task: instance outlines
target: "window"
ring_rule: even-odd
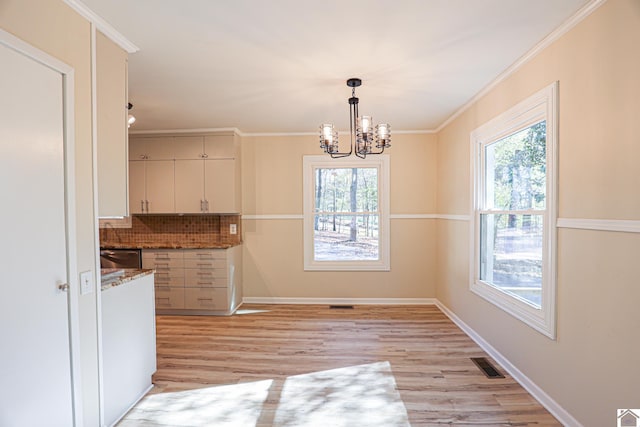
[[[388,182],[389,176],[388,155],[378,155],[362,159],[332,159],[326,156],[305,156],[303,161],[304,177],[304,270],[389,270],[389,211]]]
[[[556,179],[556,102],[557,84],[554,83],[471,133],[474,188],[473,202],[471,290],[548,336],[555,339],[556,213],[555,183]]]

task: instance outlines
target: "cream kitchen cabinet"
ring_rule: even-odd
[[[130,199],[135,213],[241,213],[240,161],[238,137],[234,134],[219,134],[214,135],[190,135],[150,136],[138,135],[130,140],[130,158],[145,162],[174,160],[173,182],[170,186],[168,172],[161,177],[162,183],[159,189],[173,188],[173,192],[166,192],[164,197],[174,194],[174,205],[171,209],[168,203],[156,203],[152,208],[152,199],[148,197],[151,177],[146,172],[145,197],[140,198],[142,191],[140,187],[139,179],[132,178],[130,193],[137,195]],[[131,169],[129,174],[136,177],[142,173]],[[146,200],[149,200],[149,211],[146,210]],[[140,167],[131,163],[132,168]]]
[[[129,162],[129,169],[130,187],[129,191],[130,201],[129,201],[131,213],[135,214],[146,213],[166,213],[175,212],[174,164],[174,160],[136,160]]]
[[[143,250],[142,257],[143,268],[155,270],[155,294],[156,310],[171,309],[184,309],[185,305],[184,296],[184,280],[183,255],[181,250]]]
[[[174,160],[175,156],[175,146],[172,138],[160,137],[141,137],[133,136],[130,138],[129,151],[129,160]]]
[[[204,193],[205,183],[204,160],[176,160],[175,165],[175,188],[177,189],[175,199],[176,204],[175,208],[177,213],[204,213],[208,212]]]
[[[98,189],[98,213],[100,217],[121,217],[129,214],[128,204],[127,153],[128,142],[127,137],[127,65],[128,57],[127,52],[98,31],[96,37],[96,133]]]
[[[241,199],[239,162],[235,159],[206,159],[204,162],[204,194],[205,204],[208,212],[225,213],[237,213],[241,212]]]
[[[233,313],[241,303],[242,299],[241,272],[241,260],[242,254],[240,245],[227,249],[187,249],[175,250],[163,249],[143,250],[143,268],[152,268],[156,270],[156,311],[160,314],[228,315]]]

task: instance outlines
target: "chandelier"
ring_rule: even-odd
[[[367,155],[378,154],[382,154],[385,148],[391,147],[390,125],[382,123],[374,126],[371,116],[359,116],[358,109],[359,100],[355,95],[355,88],[361,86],[362,82],[360,78],[351,78],[347,80],[347,86],[352,88],[352,96],[348,100],[350,107],[350,146],[349,151],[340,152],[338,144],[338,133],[332,124],[322,124],[320,127],[320,147],[333,158],[347,157],[354,153],[356,156],[364,159]]]

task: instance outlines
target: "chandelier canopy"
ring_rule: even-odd
[[[338,133],[332,124],[322,124],[320,127],[320,147],[333,158],[347,157],[354,153],[357,156],[364,159],[367,155],[376,154],[382,154],[386,148],[391,147],[391,141],[390,128],[389,124],[382,123],[374,126],[373,121],[371,116],[359,116],[358,106],[359,100],[355,95],[355,88],[361,86],[362,80],[358,78],[351,78],[347,80],[347,86],[352,88],[352,96],[348,100],[350,107],[350,146],[349,151],[340,152],[338,142]]]

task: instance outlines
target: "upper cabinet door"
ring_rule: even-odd
[[[146,190],[145,213],[175,213],[174,165],[175,161],[171,160],[160,160],[156,161],[144,161],[146,170],[145,178],[146,180]]]
[[[127,146],[127,53],[101,33],[97,31],[96,44],[96,102],[97,124],[98,197],[99,217],[128,216]]]
[[[145,161],[129,161],[129,198],[130,214],[136,214],[145,213],[145,206],[146,196],[145,188],[146,184],[145,175]]]
[[[214,213],[240,213],[240,208],[238,186],[238,181],[236,178],[236,160],[232,159],[218,159],[216,160],[205,160],[205,198],[208,205],[209,212]]]
[[[228,159],[237,157],[237,147],[234,135],[208,135],[204,137],[204,152],[207,159]]]
[[[178,160],[191,160],[203,158],[204,152],[204,136],[174,136],[175,150],[175,158]]]
[[[202,213],[206,212],[206,203],[204,199],[204,160],[176,160],[175,165],[175,189],[176,187],[175,199],[176,205],[174,210],[178,213]]]
[[[173,160],[175,157],[175,149],[172,137],[141,137],[131,136],[129,143],[129,160]]]

